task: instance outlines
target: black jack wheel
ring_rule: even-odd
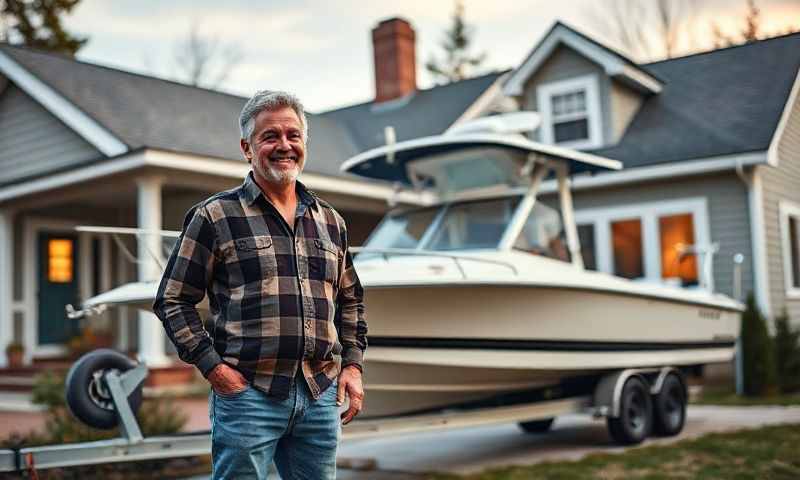
[[[72,366],[67,375],[65,383],[65,395],[68,408],[74,416],[84,423],[92,427],[100,429],[112,429],[119,423],[110,391],[105,384],[103,377],[106,372],[115,371],[121,374],[136,367],[136,362],[116,351],[109,349],[99,349],[88,353],[79,358]],[[128,396],[129,405],[135,415],[142,403],[142,383]]]
[[[613,440],[618,444],[629,445],[640,443],[651,433],[653,417],[652,413],[653,407],[650,393],[644,381],[637,377],[630,377],[624,384],[620,400],[620,412],[618,418],[607,417],[607,424],[609,432]]]
[[[654,418],[653,429],[656,434],[666,436],[672,436],[676,435],[682,431],[686,417],[687,397],[683,382],[676,373],[669,373],[665,378],[660,391],[653,399],[653,414]]]

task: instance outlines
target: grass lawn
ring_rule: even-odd
[[[620,454],[593,454],[579,461],[565,462],[550,462],[524,467],[511,467],[487,471],[480,474],[462,477],[449,475],[433,475],[430,480],[512,480],[535,479],[581,479],[585,478],[614,479],[770,479],[800,479],[800,423],[709,435],[664,446],[650,446],[632,449]]]
[[[707,387],[704,388],[702,393],[698,399],[692,401],[692,404],[705,405],[742,406],[769,405],[777,405],[781,406],[800,405],[800,393],[786,394],[777,394],[755,397],[737,396],[733,390],[728,387]]]

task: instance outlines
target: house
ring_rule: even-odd
[[[539,110],[544,122],[533,135],[536,140],[572,147],[623,161],[624,171],[573,177],[574,201],[586,266],[637,279],[733,293],[734,254],[744,254],[741,276],[743,290],[755,292],[761,310],[773,317],[785,309],[795,323],[800,323],[800,110],[798,71],[800,64],[800,33],[650,64],[638,64],[568,26],[556,23],[519,67],[421,91],[415,83],[414,29],[401,18],[382,21],[372,32],[376,89],[374,101],[310,115],[309,161],[301,179],[340,209],[349,222],[353,244],[359,244],[385,211],[395,192],[391,185],[364,181],[339,173],[339,165],[350,156],[386,142],[442,133],[462,121],[511,109]],[[127,281],[156,278],[159,270],[150,264],[129,265],[118,245],[108,238],[73,231],[80,224],[179,229],[185,210],[212,192],[237,185],[249,169],[237,150],[237,113],[246,99],[21,48],[0,44],[0,346],[14,339],[25,344],[27,359],[64,354],[64,342],[75,332],[75,324],[65,319],[63,306]],[[107,326],[117,348],[134,349],[152,365],[168,363],[168,347],[158,321],[148,313],[123,311],[107,314]],[[419,200],[410,192],[401,199],[411,204]]]

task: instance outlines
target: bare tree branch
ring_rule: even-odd
[[[216,37],[201,34],[198,22],[192,22],[187,37],[181,42],[177,44],[174,50],[174,61],[180,73],[190,85],[215,88],[223,83],[244,57],[242,50],[235,44],[224,44]]]

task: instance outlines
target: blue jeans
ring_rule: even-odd
[[[249,385],[244,391],[230,395],[221,395],[212,391],[210,399],[210,413],[212,429],[212,458],[213,468],[212,479],[267,479],[270,465],[274,461],[281,478],[285,480],[307,479],[312,480],[334,480],[336,475],[336,451],[341,429],[336,397],[336,382],[324,391],[318,400],[314,400],[305,381],[300,377],[295,379],[288,398],[283,401],[270,396]]]

